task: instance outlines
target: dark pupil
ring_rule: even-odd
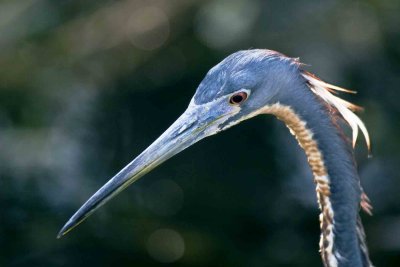
[[[232,102],[234,103],[238,103],[242,102],[243,98],[243,96],[238,94],[239,95],[234,95],[232,98]]]

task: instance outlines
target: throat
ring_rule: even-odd
[[[299,144],[303,149],[305,153],[314,177],[314,182],[316,185],[316,191],[319,207],[321,211],[319,218],[320,220],[321,235],[319,244],[321,256],[326,266],[334,267],[338,265],[337,258],[338,254],[335,255],[333,250],[334,242],[334,213],[330,199],[331,191],[329,177],[322,153],[318,147],[318,143],[314,138],[314,134],[307,126],[306,122],[304,121],[288,106],[277,104],[265,107],[262,112],[274,115],[280,120],[283,121],[297,140]]]

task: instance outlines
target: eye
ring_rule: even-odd
[[[238,92],[240,93],[236,93],[231,96],[229,102],[230,104],[235,105],[241,104],[243,102],[247,99],[248,95],[246,92]]]

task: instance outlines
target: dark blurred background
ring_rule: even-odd
[[[322,266],[318,252],[319,226],[314,184],[304,154],[283,124],[272,117],[261,116],[203,141],[172,159],[129,188],[63,239],[55,239],[59,229],[85,200],[164,131],[186,108],[197,86],[208,70],[229,54],[240,49],[269,48],[300,59],[307,64],[306,68],[330,83],[357,90],[358,95],[343,95],[347,99],[365,107],[361,116],[371,133],[374,158],[368,160],[363,138],[359,139],[356,151],[362,183],[374,206],[374,216],[363,215],[372,260],[378,266],[400,266],[400,136],[400,89],[400,0],[362,1],[332,0],[273,1],[251,0],[153,0],[147,1],[7,0],[0,3],[0,266]]]

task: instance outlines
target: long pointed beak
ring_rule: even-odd
[[[83,221],[97,209],[138,179],[168,159],[205,137],[214,134],[219,131],[218,125],[226,120],[230,115],[238,112],[238,110],[228,110],[220,106],[216,108],[212,108],[205,106],[190,105],[183,115],[178,118],[161,136],[136,158],[119,172],[94,194],[69,220],[59,232],[57,238],[59,238],[66,234]]]

